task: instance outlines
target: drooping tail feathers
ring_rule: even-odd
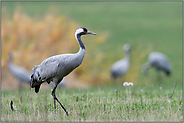
[[[35,84],[38,83],[39,78],[38,80],[39,73],[35,71],[38,69],[39,65],[37,67],[36,65],[33,69],[32,68],[33,72],[31,76],[31,79],[30,84],[31,88],[35,88],[35,92],[38,93],[39,91],[40,85],[42,84]]]
[[[116,79],[118,75],[114,72],[111,72],[111,77],[112,79]]]
[[[171,75],[171,71],[166,71],[166,75],[169,76]]]

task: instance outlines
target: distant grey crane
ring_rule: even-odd
[[[148,74],[148,70],[150,67],[154,67],[158,72],[159,85],[160,87],[161,81],[161,71],[165,72],[166,74],[166,75],[170,76],[171,72],[171,67],[167,56],[162,53],[158,52],[153,52],[149,54],[148,57],[148,62],[143,65],[142,68],[142,72],[146,75]]]
[[[80,48],[78,52],[74,54],[66,54],[56,55],[48,58],[43,61],[40,65],[36,66],[33,68],[33,72],[31,76],[31,80],[30,85],[32,88],[35,88],[35,92],[38,93],[39,91],[39,89],[42,83],[47,82],[48,84],[51,82],[53,82],[54,86],[54,90],[53,88],[51,95],[53,96],[54,102],[54,106],[55,112],[56,114],[56,107],[55,100],[57,101],[66,113],[68,116],[68,113],[64,107],[57,98],[55,94],[55,90],[56,90],[58,84],[62,81],[63,77],[65,77],[82,63],[85,53],[85,47],[81,39],[81,36],[84,35],[89,34],[96,35],[96,33],[94,33],[86,29],[87,28],[79,27],[75,32],[75,37],[77,40],[80,46]]]
[[[130,52],[131,46],[129,44],[125,44],[123,47],[123,49],[125,53],[125,57],[123,59],[119,60],[112,64],[110,68],[111,76],[113,79],[117,79],[115,78],[122,76],[127,73],[128,69],[129,71],[130,63]]]
[[[10,71],[13,76],[18,80],[19,80],[19,90],[24,82],[25,83],[30,84],[30,79],[31,81],[30,75],[31,75],[29,71],[28,71],[24,68],[16,65],[14,64],[13,63],[13,52],[11,52],[9,53],[8,66]]]

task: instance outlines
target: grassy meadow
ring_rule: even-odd
[[[92,88],[86,89],[59,89],[55,92],[58,98],[65,107],[69,113],[68,117],[58,103],[56,103],[57,112],[55,117],[54,112],[53,99],[51,95],[51,90],[42,90],[37,94],[33,91],[27,90],[23,90],[21,94],[22,96],[22,101],[20,101],[20,97],[18,91],[4,91],[1,95],[1,121],[4,122],[45,122],[43,121],[52,122],[90,122],[88,121],[95,122],[114,122],[135,121],[139,122],[143,121],[166,122],[170,121],[175,122],[183,122],[183,104],[182,89],[177,88],[172,98],[171,97],[173,88],[166,89],[166,88],[161,89],[147,86],[134,86],[130,87],[116,86],[111,87]],[[12,111],[10,107],[10,103],[11,99],[18,110],[19,111]]]
[[[154,122],[167,121],[172,121],[183,122],[183,116],[183,53],[183,37],[182,2],[125,2],[121,1],[117,2],[102,2],[98,1],[92,2],[58,2],[17,2],[1,1],[2,10],[1,19],[2,19],[1,38],[2,47],[1,66],[2,70],[1,95],[1,122],[12,122],[25,121],[29,122],[40,121],[58,122],[62,121],[73,122],[94,121],[98,122],[105,121],[109,122],[138,121],[150,121]],[[25,88],[21,90],[22,100],[21,102],[18,90],[12,86],[17,86],[16,80],[10,74],[7,66],[8,52],[15,51],[15,58],[14,63],[30,70],[36,65],[40,64],[43,60],[53,55],[63,53],[74,53],[78,51],[78,44],[74,37],[74,32],[79,27],[84,27],[98,34],[95,36],[87,36],[81,37],[86,47],[86,53],[83,62],[80,67],[73,71],[75,78],[69,82],[81,81],[81,84],[85,84],[90,85],[90,88],[82,89],[83,88],[70,89],[66,88],[60,89],[56,89],[56,95],[69,112],[68,118],[62,108],[57,103],[57,113],[54,117],[54,110],[53,99],[51,95],[51,90],[42,88],[38,94],[35,94],[33,89]],[[168,56],[172,67],[171,77],[167,77],[163,72],[162,77],[162,89],[159,89],[157,75],[154,69],[149,69],[149,76],[145,77],[141,72],[141,67],[147,60],[147,55],[153,51],[158,51],[163,53]],[[124,57],[124,53],[121,48],[128,42],[132,47],[131,52],[131,65],[129,70],[125,76],[118,79],[119,85],[112,85],[112,81],[110,77],[109,69],[112,63]],[[123,81],[134,82],[134,87],[126,87],[122,86]],[[17,107],[18,111],[11,111],[10,104],[11,99]],[[176,81],[177,85],[172,98],[171,97]]]

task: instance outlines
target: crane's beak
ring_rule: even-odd
[[[88,34],[96,35],[97,34],[88,30],[87,33]]]

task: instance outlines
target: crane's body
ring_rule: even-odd
[[[168,75],[170,75],[171,70],[171,66],[170,66],[168,58],[163,54],[158,52],[153,52],[149,55],[148,59],[148,63],[149,61],[150,66],[154,67],[159,71],[163,71]]]
[[[161,77],[160,73],[161,74],[160,72],[165,72],[167,76],[168,74],[168,77],[171,73],[171,66],[167,57],[167,56],[162,53],[158,52],[153,52],[149,54],[148,58],[148,62],[143,65],[142,67],[142,71],[146,76],[148,73],[148,69],[151,67],[155,68],[157,71],[159,75],[159,81],[161,81]]]
[[[90,31],[89,32],[86,28],[82,28],[82,27],[78,29],[77,29],[75,33],[75,37],[77,40],[80,46],[80,47],[79,51],[75,54],[63,54],[50,57],[43,61],[40,65],[36,66],[33,68],[33,72],[31,76],[31,80],[30,84],[32,88],[35,88],[35,92],[38,93],[40,87],[43,82],[47,82],[48,84],[51,82],[53,83],[54,87],[52,94],[54,101],[54,106],[55,112],[56,114],[56,109],[55,100],[59,103],[66,113],[68,116],[68,113],[64,107],[57,98],[55,94],[55,90],[56,90],[58,84],[62,81],[63,77],[67,76],[70,72],[71,72],[82,63],[85,53],[85,47],[81,39],[81,36],[84,35],[89,34],[96,35],[96,34]]]
[[[127,73],[128,69],[129,71],[130,63],[130,48],[131,48],[129,44],[125,44],[123,47],[123,49],[125,53],[125,57],[123,59],[119,60],[112,64],[110,70],[112,78],[115,79],[118,77],[122,76]]]
[[[171,67],[168,59],[167,56],[166,57],[163,53],[157,52],[153,52],[149,54],[148,58],[148,62],[145,64],[143,66],[142,70],[144,74],[148,74],[147,73],[148,68],[153,67],[158,71],[160,72],[161,71],[165,72],[167,75],[170,75],[171,71]]]
[[[26,83],[29,84],[30,82],[30,72],[25,69],[25,68],[18,66],[14,64],[13,63],[13,54],[11,51],[9,54],[8,67],[12,75],[18,80],[19,80],[20,84]]]
[[[124,75],[129,69],[130,63],[129,64],[129,59],[124,58],[114,63],[111,68],[111,73],[114,78]]]
[[[67,75],[71,72],[82,63],[83,57],[84,59],[85,50],[81,49],[80,49],[78,53],[74,54],[65,54],[53,56],[43,61],[40,65],[36,66],[33,70],[33,75],[32,79],[35,81],[36,79],[36,83],[33,83],[32,86],[36,86],[35,91],[35,92],[39,91],[39,89],[40,85],[44,82],[49,82],[47,83],[53,82],[53,86],[54,85],[60,84],[58,82],[62,81],[63,77]]]

